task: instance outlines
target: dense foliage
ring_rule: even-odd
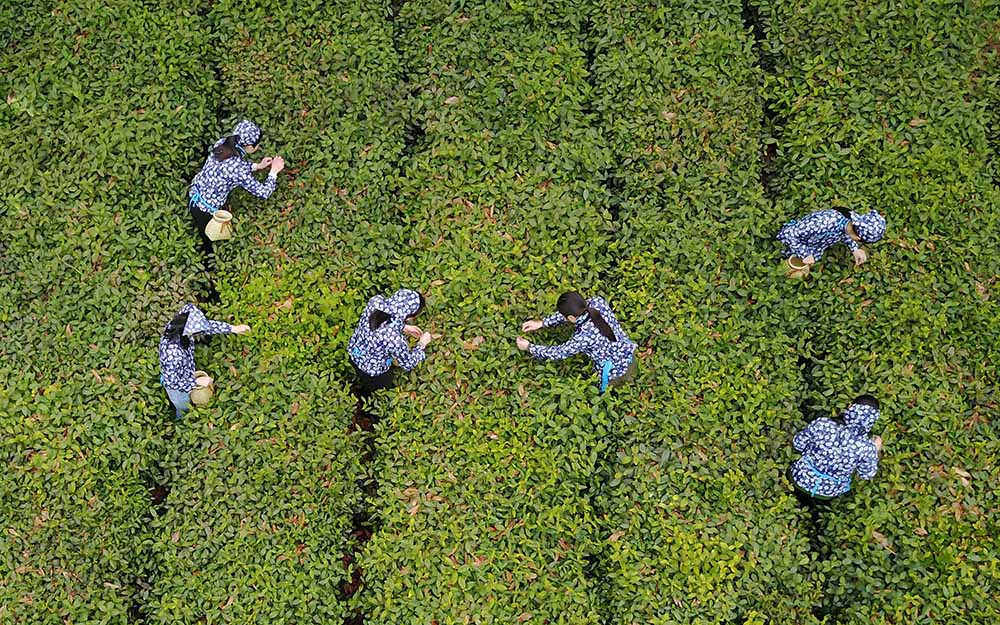
[[[279,2],[216,2],[209,13],[217,62],[222,122],[217,134],[224,134],[243,115],[264,127],[263,154],[281,153],[290,165],[279,190],[266,205],[244,193],[232,202],[239,237],[220,248],[217,284],[228,316],[253,328],[235,355],[214,351],[203,366],[217,375],[224,389],[217,401],[179,432],[163,465],[172,487],[152,536],[161,563],[149,612],[155,622],[230,621],[264,623],[341,622],[348,614],[345,598],[352,573],[345,559],[354,547],[353,518],[362,508],[362,440],[350,427],[356,403],[348,391],[344,349],[368,282],[356,274],[371,246],[367,238],[391,209],[387,176],[402,149],[402,130],[389,119],[397,71],[386,24],[378,11],[329,2],[301,3],[292,10]]]
[[[34,1],[0,8],[2,59],[0,270],[0,621],[18,623],[340,623],[361,618],[371,624],[994,623],[1000,615],[1000,545],[997,541],[1000,324],[996,302],[1000,241],[1000,7],[988,2],[682,1],[292,0],[133,3],[116,0]],[[785,476],[792,433],[816,416],[833,415],[864,390],[882,398],[885,451],[877,477],[815,517],[796,502]],[[289,162],[270,201],[233,193],[236,237],[218,245],[218,273],[205,277],[185,207],[186,186],[213,142],[245,116],[264,127],[262,155],[281,154]],[[600,396],[588,362],[537,363],[514,348],[521,321],[551,313],[560,291],[605,295],[640,349],[636,381]],[[440,335],[421,367],[362,406],[353,395],[345,345],[366,299],[403,285],[428,296],[420,326]],[[248,336],[214,338],[196,357],[219,385],[214,401],[175,423],[157,378],[156,344],[163,325],[183,302],[205,300],[210,283],[222,299],[199,304],[210,317],[252,326]],[[885,211],[891,228],[861,269],[835,247],[805,280],[785,280],[774,235],[784,220],[828,206]],[[563,341],[563,329],[541,332],[537,341]]]
[[[771,92],[778,154],[773,163],[777,211],[783,215],[806,202],[879,208],[892,217],[895,226],[862,271],[851,271],[846,254],[832,256],[813,282],[795,289],[784,300],[789,327],[795,326],[811,381],[806,398],[808,410],[827,415],[861,386],[880,397],[886,413],[878,427],[887,446],[878,479],[835,508],[819,531],[823,555],[831,565],[823,587],[823,611],[842,622],[916,622],[983,623],[1000,617],[997,527],[998,439],[993,420],[997,413],[998,318],[995,298],[1000,242],[995,164],[989,142],[988,98],[995,98],[997,61],[985,5],[936,2],[900,6],[882,2],[865,8],[822,3],[775,2],[764,5],[771,34],[765,52],[775,65]]]
[[[183,177],[193,164],[194,149],[215,124],[212,70],[199,59],[209,49],[209,38],[196,16],[180,12],[177,2],[142,7],[130,2],[37,3],[8,25],[3,38],[11,41],[4,57],[3,159],[2,280],[0,284],[0,454],[4,463],[0,500],[3,538],[0,542],[0,607],[5,622],[125,622],[149,569],[148,522],[151,511],[146,481],[153,481],[171,429],[158,380],[155,340],[171,312],[193,296],[190,285],[197,261],[182,213]]]

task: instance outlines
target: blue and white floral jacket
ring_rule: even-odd
[[[886,228],[886,219],[874,209],[864,214],[851,211],[849,220],[834,208],[815,212],[803,218],[787,222],[778,233],[777,239],[785,244],[784,255],[805,258],[812,255],[817,262],[829,247],[837,243],[845,243],[852,252],[860,248],[860,244],[852,239],[846,232],[847,223],[853,223],[857,233],[864,242],[873,243],[879,240],[884,236]]]
[[[417,292],[407,289],[400,289],[388,299],[378,294],[369,300],[362,314],[359,322],[348,344],[348,352],[353,363],[364,373],[371,376],[378,376],[386,373],[394,362],[407,371],[411,370],[424,360],[426,356],[425,349],[418,345],[411,349],[403,331],[405,320],[419,311],[420,297]],[[374,330],[370,330],[369,317],[377,310],[387,313],[390,319]]]
[[[161,372],[161,381],[164,386],[171,389],[189,392],[195,385],[194,338],[199,335],[210,335],[231,333],[233,326],[225,322],[208,320],[202,311],[193,304],[187,303],[177,314],[188,313],[188,318],[182,334],[189,339],[187,347],[183,346],[179,340],[172,340],[166,336],[161,337],[158,350]]]
[[[587,299],[589,307],[598,311],[611,328],[616,339],[613,343],[604,336],[585,313],[576,319],[574,335],[562,345],[550,346],[531,344],[528,351],[534,358],[542,360],[562,360],[581,353],[591,358],[595,371],[600,375],[606,362],[611,362],[609,379],[613,380],[624,375],[632,364],[636,348],[636,344],[628,338],[606,301],[600,297]],[[561,313],[556,313],[543,319],[543,327],[549,328],[569,322]]]
[[[834,497],[846,493],[851,487],[852,476],[856,472],[861,479],[869,480],[876,474],[878,462],[878,451],[873,441],[869,437],[869,433],[880,413],[876,408],[861,404],[852,404],[843,415],[843,425],[829,418],[816,419],[794,437],[793,445],[802,455],[791,467],[792,478],[801,489],[815,496]]]
[[[860,249],[860,245],[848,236],[845,229],[850,221],[833,208],[815,212],[803,218],[790,221],[784,225],[777,235],[778,240],[785,244],[784,256],[796,256],[802,259],[812,255],[817,262],[829,247],[837,243],[845,243],[852,251]]]
[[[201,170],[193,179],[189,189],[189,202],[198,207],[202,211],[211,213],[224,207],[231,191],[238,187],[242,187],[255,196],[266,200],[276,189],[276,174],[269,172],[265,182],[258,181],[253,174],[253,164],[242,153],[222,161],[215,158],[210,152]],[[234,134],[240,136],[239,147],[255,145],[260,135],[259,128],[245,119],[234,130]],[[224,138],[213,144],[213,149],[223,142]]]

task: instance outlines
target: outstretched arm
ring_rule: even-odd
[[[557,312],[553,314],[546,317],[542,320],[542,328],[549,328],[557,326],[562,324],[567,323],[567,320],[561,313]]]
[[[211,320],[206,320],[207,322],[206,327],[202,334],[209,335],[234,333],[234,326],[226,322]]]
[[[873,478],[877,471],[878,461],[878,451],[874,443],[865,443],[865,449],[859,459],[856,469],[860,479],[869,480]]]
[[[842,236],[842,240],[848,247],[852,252],[856,251],[861,249],[861,245],[847,234],[846,230]]]
[[[529,353],[537,359],[544,360],[560,360],[568,358],[583,351],[583,339],[577,333],[566,342],[560,345],[550,346],[531,344],[528,349]]]
[[[393,333],[393,338],[388,351],[399,366],[405,370],[409,371],[413,369],[425,359],[426,355],[424,346],[419,344],[411,350],[405,338],[401,335]]]
[[[277,175],[272,169],[268,174],[264,183],[259,182],[252,174],[252,167],[248,162],[246,167],[239,170],[241,174],[238,180],[238,184],[250,193],[255,196],[262,199],[267,199],[274,191],[276,187],[276,179]]]

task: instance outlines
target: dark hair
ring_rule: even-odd
[[[859,396],[854,399],[853,403],[868,406],[873,408],[876,410],[880,410],[880,404],[878,400],[873,396],[869,394],[864,394]]]
[[[239,147],[240,137],[239,135],[230,135],[220,144],[213,149],[212,153],[215,158],[221,161],[224,161],[240,153],[241,151]]]
[[[376,310],[371,313],[368,321],[370,331],[373,331],[385,324],[389,320],[391,319],[391,315],[381,310]],[[419,302],[417,310],[406,318],[415,317],[421,313],[425,306],[425,299],[423,295],[418,292]]]
[[[589,306],[586,300],[577,292],[573,291],[561,294],[557,301],[557,309],[564,316],[570,316],[579,317],[586,313],[602,335],[612,342],[616,342],[616,338],[613,331],[607,322],[597,310]]]
[[[389,314],[381,310],[375,310],[370,314],[368,321],[370,331],[373,331],[385,324],[391,317]]]
[[[850,221],[851,217],[850,212],[846,209],[838,207],[833,207],[833,210],[837,211],[839,214]]]
[[[183,331],[186,325],[188,318],[188,312],[183,312],[176,315],[168,324],[164,332],[164,336],[169,342],[178,344],[187,349],[190,345],[190,337],[184,336]]]

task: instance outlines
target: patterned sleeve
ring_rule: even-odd
[[[425,349],[419,345],[410,350],[407,340],[401,335],[393,332],[388,347],[388,352],[399,366],[405,370],[410,371],[424,360],[426,356]]]
[[[244,162],[245,167],[240,167],[239,173],[238,184],[256,197],[263,199],[267,199],[274,191],[276,187],[276,174],[269,172],[265,182],[261,183],[253,176],[252,165],[248,162]]]
[[[580,332],[576,332],[568,341],[560,345],[550,346],[531,344],[528,351],[535,358],[541,360],[560,360],[568,358],[583,351],[587,340],[582,336]]]
[[[801,453],[807,453],[815,442],[815,435],[819,427],[819,421],[817,420],[810,423],[807,427],[796,434],[793,439],[793,445],[796,450]]]
[[[233,326],[230,324],[225,322],[210,320],[206,320],[206,326],[204,331],[203,329],[203,334],[208,335],[225,334],[233,332]]]
[[[542,320],[542,328],[549,328],[553,327],[567,323],[567,320],[561,313],[557,312],[553,314],[546,317]]]
[[[870,442],[866,442],[860,457],[858,460],[857,469],[858,476],[862,479],[869,480],[873,478],[877,471],[878,461],[878,451],[874,444]]]
[[[814,253],[808,243],[808,235],[818,227],[821,217],[819,213],[814,213],[798,220],[789,228],[788,235],[788,239],[786,243],[792,255],[801,258],[805,258]]]
[[[398,317],[391,317],[386,325],[394,332],[398,333],[402,333],[406,325],[406,320],[402,318]]]
[[[850,237],[845,231],[842,236],[844,242],[852,252],[853,252],[861,248],[860,244]]]

